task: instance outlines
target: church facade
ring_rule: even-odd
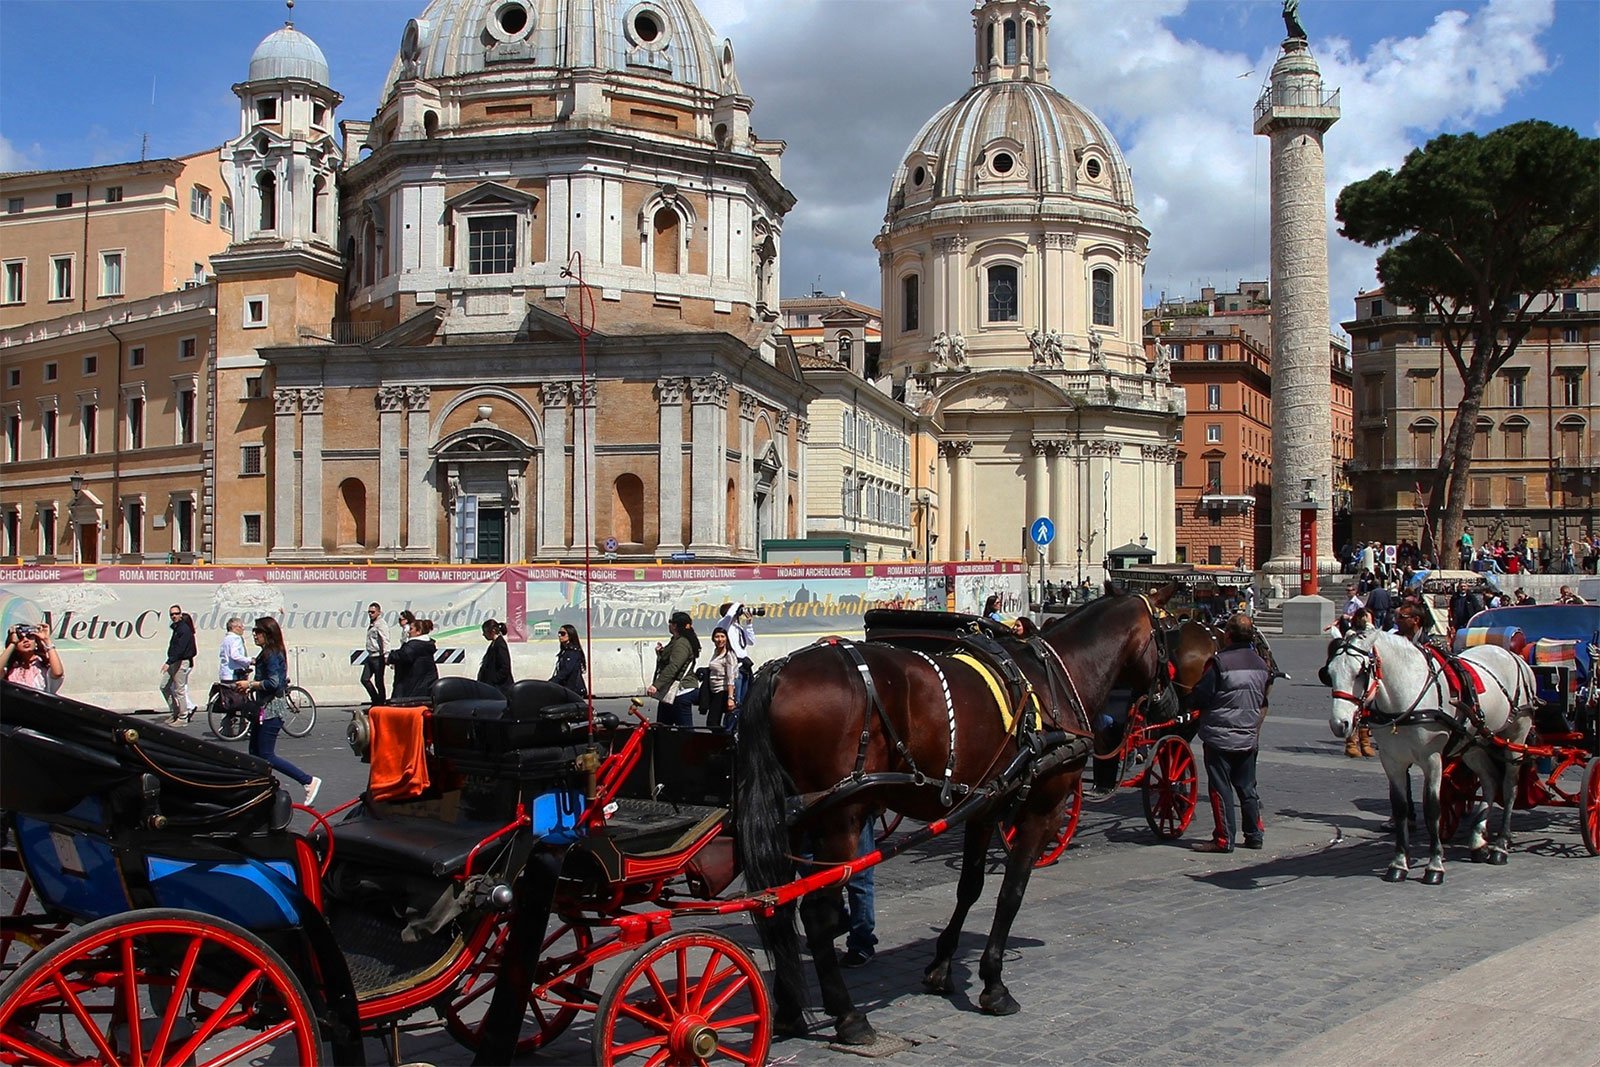
[[[883,315],[882,366],[921,415],[937,456],[929,471],[916,470],[933,504],[928,535],[947,559],[1019,555],[1038,560],[1025,532],[1040,517],[1050,518],[1058,533],[1044,552],[1045,575],[1054,581],[1101,576],[1107,551],[1132,542],[1147,544],[1158,560],[1170,560],[1174,543],[1173,436],[1184,413],[1184,392],[1173,387],[1165,359],[1147,360],[1141,340],[1141,299],[1149,236],[1137,213],[1129,168],[1106,125],[1051,85],[1048,8],[1039,0],[984,0],[974,8],[974,84],[962,97],[937,112],[913,138],[891,184],[884,226],[875,242],[880,257]]]
[[[761,541],[802,531],[807,386],[776,321],[782,222],[795,200],[781,183],[781,144],[754,136],[729,41],[718,41],[690,0],[600,1],[579,11],[557,0],[435,0],[406,26],[373,120],[337,122],[339,101],[319,48],[290,25],[263,40],[239,86],[241,129],[221,154],[236,213],[233,245],[213,261],[218,278],[215,559],[219,562],[375,559],[450,562],[562,561],[610,550],[621,560],[693,553],[699,559],[756,560]]]

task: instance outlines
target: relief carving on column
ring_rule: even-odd
[[[809,420],[803,417],[797,417],[795,421],[797,438],[802,443],[808,442],[809,434]]]
[[[1030,446],[1032,454],[1037,457],[1046,456],[1054,452],[1056,445],[1054,441],[1049,439],[1036,437],[1030,442]]]
[[[405,388],[400,386],[384,386],[379,388],[376,397],[376,404],[379,412],[393,413],[402,411],[405,398]]]
[[[543,404],[546,409],[562,408],[567,404],[569,397],[569,382],[540,382],[539,386]]]
[[[691,401],[696,405],[710,404],[725,408],[731,384],[729,380],[723,376],[714,374],[709,376],[690,380]]]
[[[1044,442],[1052,455],[1069,456],[1072,451],[1072,441],[1069,437],[1056,436],[1052,437],[1035,438]]]
[[[1122,451],[1122,442],[1114,440],[1094,440],[1086,443],[1084,447],[1086,454],[1090,456],[1100,456],[1113,457],[1120,456]]]
[[[687,388],[687,381],[682,378],[660,378],[656,383],[660,406],[682,405]]]
[[[1141,451],[1143,458],[1171,463],[1176,461],[1178,452],[1177,448],[1172,445],[1151,445],[1147,444],[1142,446]]]
[[[1128,258],[1133,262],[1141,265],[1146,262],[1149,253],[1147,248],[1133,247],[1128,248]]]
[[[786,410],[778,410],[775,414],[775,423],[778,430],[781,433],[787,432],[791,423],[792,413]]]
[[[576,407],[592,408],[596,406],[597,398],[597,383],[590,381],[569,383],[569,393],[572,405]]]
[[[323,414],[324,392],[323,387],[308,387],[300,390],[300,398],[301,410],[308,415],[319,415]]]
[[[1077,243],[1077,235],[1070,233],[1046,233],[1044,237],[1045,247],[1049,249],[1060,249],[1068,251],[1075,250]]]
[[[943,236],[935,239],[933,243],[934,251],[939,254],[948,254],[957,250],[956,242],[959,238],[952,236]]]
[[[406,402],[409,410],[425,412],[429,410],[431,391],[430,387],[424,386],[406,386]]]
[[[754,421],[760,411],[760,405],[757,397],[747,392],[742,392],[740,396],[739,407],[740,420]]]
[[[964,457],[970,455],[972,448],[972,442],[968,439],[952,439],[939,442],[940,452],[947,457],[954,458]]]
[[[292,415],[298,410],[300,389],[290,387],[279,387],[274,390],[273,397],[275,415]]]

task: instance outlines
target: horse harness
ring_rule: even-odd
[[[1341,637],[1329,659],[1345,654],[1354,655],[1370,664],[1370,681],[1360,699],[1348,692],[1333,688],[1332,696],[1356,705],[1359,714],[1378,727],[1389,727],[1392,732],[1404,726],[1438,723],[1444,725],[1455,737],[1445,754],[1448,758],[1457,755],[1473,742],[1483,743],[1492,737],[1476,701],[1469,699],[1453,701],[1466,712],[1468,723],[1456,715],[1447,713],[1442,705],[1437,708],[1418,708],[1422,700],[1431,690],[1442,689],[1442,699],[1448,699],[1449,687],[1444,671],[1442,654],[1428,646],[1421,649],[1428,673],[1427,680],[1409,706],[1398,714],[1383,712],[1372,703],[1382,682],[1382,662],[1376,646],[1366,650]],[[1519,707],[1517,700],[1491,672],[1489,677],[1506,697],[1509,708]],[[1474,680],[1461,670],[1458,681],[1463,690]]]

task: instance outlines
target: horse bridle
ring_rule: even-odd
[[[1369,650],[1363,649],[1347,640],[1341,639],[1328,659],[1328,663],[1342,655],[1354,655],[1363,661],[1362,673],[1370,671],[1370,680],[1363,695],[1358,698],[1352,693],[1332,688],[1332,698],[1354,704],[1357,708],[1357,717],[1370,713],[1373,699],[1379,690],[1382,679],[1382,664],[1375,646]],[[1329,683],[1331,689],[1331,675]]]

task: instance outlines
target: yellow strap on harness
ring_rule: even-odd
[[[1003,724],[1007,734],[1015,729],[1016,719],[1003,683],[991,668],[975,657],[967,653],[955,653],[948,658],[964,663],[978,673],[988,686],[1001,713]],[[1040,710],[1037,695],[1030,686],[1027,699],[1032,729],[1040,729]]]

